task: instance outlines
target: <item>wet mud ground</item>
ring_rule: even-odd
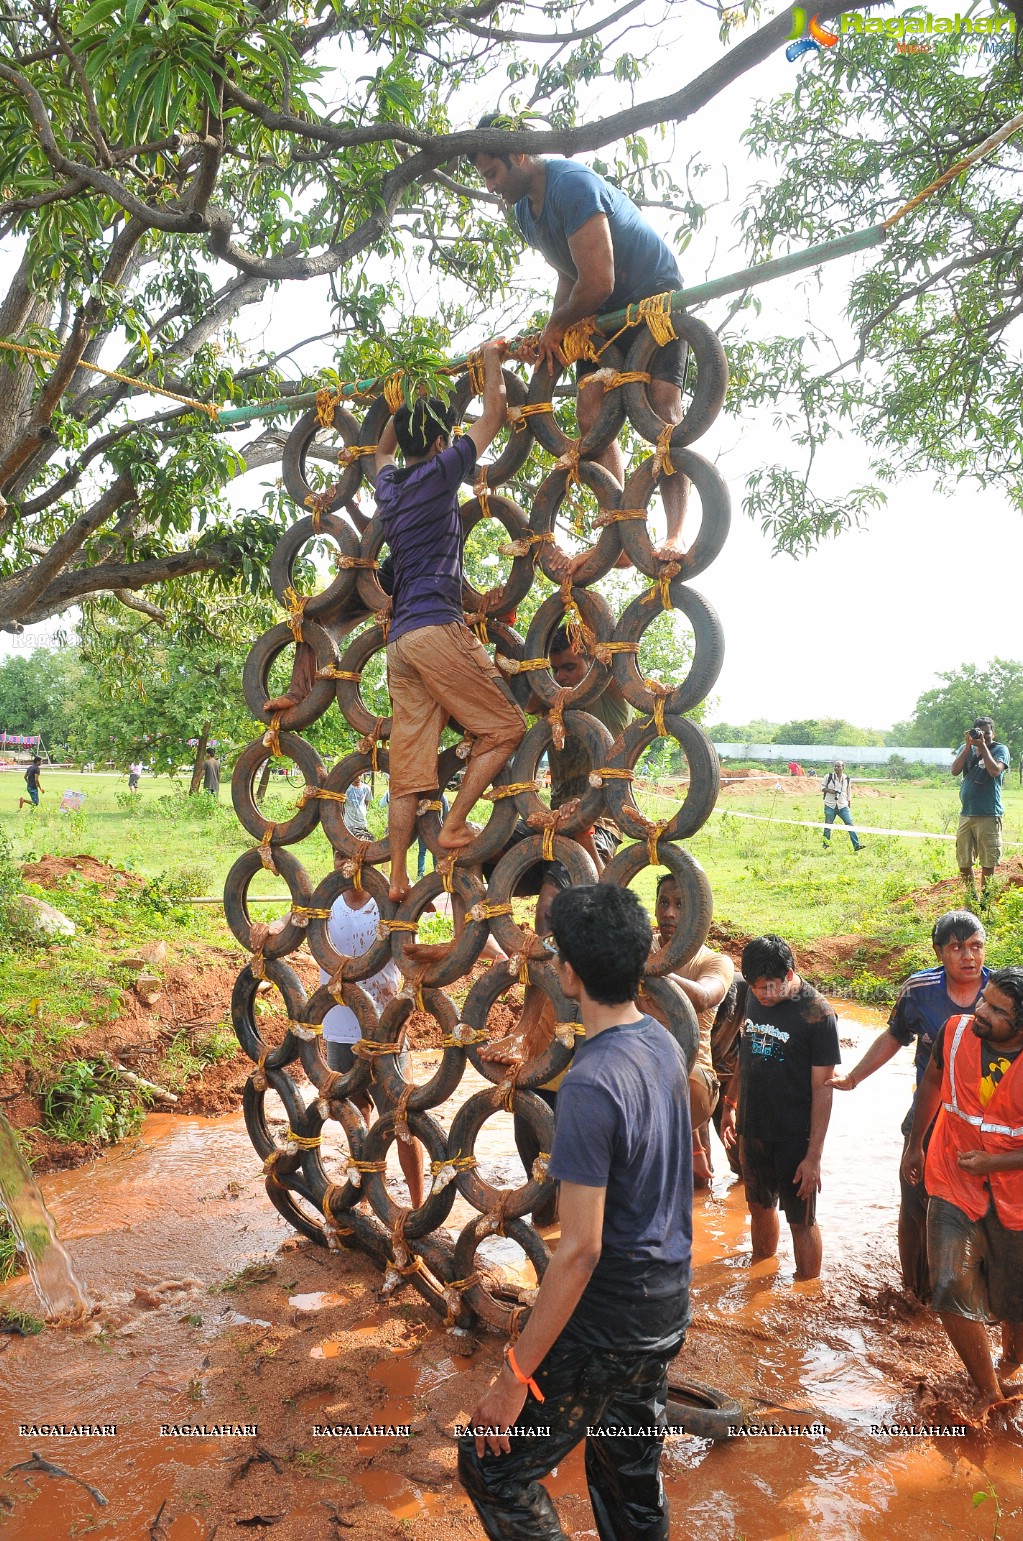
[[[488,1335],[472,1359],[457,1354],[433,1314],[410,1287],[383,1303],[378,1270],[355,1254],[332,1255],[296,1237],[266,1199],[259,1165],[239,1115],[204,1120],[154,1114],[140,1136],[76,1172],[53,1174],[42,1185],[78,1272],[100,1309],[89,1330],[0,1339],[0,1532],[27,1541],[89,1536],[99,1541],[200,1541],[257,1535],[287,1541],[483,1535],[455,1480],[452,1425],[466,1420],[499,1361],[500,1341]],[[827,1432],[761,1433],[715,1445],[685,1436],[668,1440],[663,1468],[672,1503],[672,1536],[754,1541],[919,1541],[1023,1538],[1023,1431],[974,1429],[968,1385],[935,1320],[907,1309],[898,1293],[894,1234],[900,1123],[912,1089],[908,1054],[851,1094],[838,1094],[826,1149],[819,1214],[826,1252],[821,1283],[795,1287],[787,1240],[777,1261],[751,1268],[744,1201],[719,1152],[713,1192],[696,1198],[693,1327],[680,1364],[686,1374],[732,1393],[754,1424]],[[595,1536],[578,1450],[548,1481],[568,1536]],[[485,1129],[490,1176],[514,1181],[509,1122],[503,1114]],[[843,1058],[850,1064],[881,1017],[843,1006]],[[47,1424],[116,1425],[116,1435],[53,1436],[18,1431]],[[968,1424],[964,1435],[916,1436],[879,1430],[879,1426]],[[409,1432],[317,1438],[313,1426],[359,1424]],[[259,1432],[185,1438],[160,1429],[224,1424]],[[30,1286],[20,1280],[0,1292],[0,1306],[32,1310]],[[20,1469],[36,1453],[71,1475]]]

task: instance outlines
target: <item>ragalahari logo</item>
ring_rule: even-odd
[[[794,6],[792,10],[792,31],[790,35],[792,40],[786,48],[785,56],[792,63],[807,52],[833,47],[838,43],[840,37],[821,26],[816,15],[807,20],[807,13],[801,6]]]

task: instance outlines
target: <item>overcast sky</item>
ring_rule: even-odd
[[[889,502],[863,530],[846,533],[802,560],[772,555],[770,543],[741,513],[745,475],[762,463],[784,457],[786,448],[768,419],[742,422],[723,414],[695,448],[716,462],[731,486],[734,514],[732,536],[717,563],[694,583],[722,613],[727,641],[726,661],[716,692],[713,716],[735,722],[762,716],[773,719],[835,715],[880,728],[910,715],[917,695],[936,684],[935,672],[1020,654],[1016,607],[993,592],[991,573],[1019,571],[1023,552],[1023,523],[1001,494],[964,487],[953,497],[941,497],[923,480],[908,481],[888,490]],[[705,186],[707,201],[722,200],[681,261],[687,285],[744,266],[734,225],[748,182],[770,175],[770,168],[752,165],[738,138],[754,101],[791,88],[797,70],[816,67],[814,54],[792,65],[781,50],[709,108],[680,127],[675,148],[680,163],[697,152],[716,169]],[[815,323],[831,316],[838,348],[847,340],[839,314],[848,278],[870,260],[870,253],[826,269],[823,306],[819,279],[771,284],[760,290],[767,325],[791,333],[800,327],[812,295]],[[286,286],[262,316],[246,313],[242,321],[252,340],[284,346],[316,329],[317,294],[311,284]],[[824,493],[868,477],[866,446],[851,436],[823,458],[813,484]],[[687,4],[685,66],[690,77],[721,55],[712,11]],[[639,94],[650,97],[679,87],[678,49],[672,46]],[[307,370],[329,361],[325,344],[302,355]],[[29,642],[0,636],[0,654]],[[533,258],[541,292],[548,287],[547,269]],[[724,313],[711,307],[700,313],[713,322]],[[55,628],[50,622],[36,631],[48,641]]]

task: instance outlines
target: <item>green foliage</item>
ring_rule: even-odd
[[[15,1276],[20,1270],[17,1241],[13,1231],[4,1217],[0,1217],[0,1285]]]
[[[47,1087],[42,1098],[44,1126],[48,1132],[63,1140],[99,1144],[116,1143],[139,1128],[144,1116],[141,1092],[119,1077],[104,1058],[65,1061]]]
[[[38,1335],[45,1330],[46,1324],[44,1320],[29,1313],[12,1308],[8,1308],[0,1312],[0,1331],[12,1332],[25,1337]],[[13,1266],[9,1272],[4,1273],[5,1261],[2,1237],[0,1237],[0,1279],[10,1277],[14,1271]]]
[[[1023,662],[995,658],[985,669],[966,663],[958,669],[937,674],[942,685],[918,697],[912,721],[910,744],[943,744],[953,748],[961,747],[967,730],[979,714],[993,717],[998,739],[1010,747],[1023,745]]]
[[[76,695],[81,683],[81,671],[77,656],[73,649],[64,647],[57,650],[36,647],[31,653],[18,652],[10,654],[0,664],[0,724],[10,733],[41,736],[50,751],[68,742],[76,713]]]

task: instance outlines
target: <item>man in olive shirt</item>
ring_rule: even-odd
[[[960,789],[961,811],[956,840],[957,862],[961,874],[969,886],[974,886],[973,866],[975,859],[979,859],[985,885],[992,876],[1001,856],[1001,834],[1003,810],[1001,788],[1011,758],[1005,745],[995,741],[993,719],[985,716],[976,718],[951,766],[951,775],[963,777]]]

